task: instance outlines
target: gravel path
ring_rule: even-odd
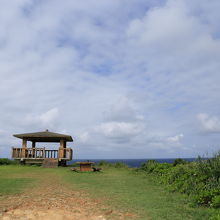
[[[21,194],[11,196],[7,196],[1,199],[0,212],[0,219],[5,220],[73,220],[90,220],[125,219],[126,214],[120,213],[113,210],[109,207],[104,206],[98,199],[96,200],[89,198],[84,192],[72,190],[69,186],[64,184],[58,177],[53,174],[49,174],[47,177],[41,178],[38,185],[34,184],[33,188],[30,188]]]

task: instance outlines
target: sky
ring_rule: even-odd
[[[73,149],[75,159],[87,158],[91,159],[100,158],[162,158],[211,156],[220,149],[220,0],[193,0],[86,0],[82,1],[70,0],[61,1],[57,0],[0,0],[0,104],[0,157],[10,157],[11,147],[21,147],[21,140],[11,136],[14,134],[47,130],[71,135],[75,141],[67,145]],[[52,144],[46,145],[49,149],[56,145]]]

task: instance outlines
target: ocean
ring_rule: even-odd
[[[88,161],[97,163],[104,160],[105,161],[109,163],[114,163],[121,162],[125,164],[129,167],[133,168],[136,167],[140,167],[142,163],[146,162],[148,160],[154,160],[159,163],[173,163],[176,158],[166,158],[162,159],[79,159],[73,160],[68,162],[68,165],[72,164],[76,162]],[[189,162],[195,161],[198,158],[180,158]]]

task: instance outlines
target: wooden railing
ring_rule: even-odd
[[[59,159],[63,159],[72,160],[72,149],[70,148],[61,148],[63,149],[59,149],[58,153],[59,155]]]
[[[71,160],[72,158],[72,149],[70,148],[59,148],[59,150],[47,150],[44,148],[12,148],[12,158],[15,159],[42,159],[49,158],[67,160]]]
[[[45,158],[58,158],[58,150],[45,150]]]

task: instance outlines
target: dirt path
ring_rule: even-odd
[[[34,184],[34,185],[30,190],[30,188],[23,193],[18,195],[8,196],[1,200],[0,211],[0,219],[5,220],[73,220],[96,220],[119,219],[125,219],[126,214],[120,213],[113,210],[109,207],[104,206],[101,201],[92,199],[87,196],[84,192],[76,191],[72,190],[69,186],[64,184],[59,178],[53,174],[46,176],[48,177],[41,178],[38,185]]]

